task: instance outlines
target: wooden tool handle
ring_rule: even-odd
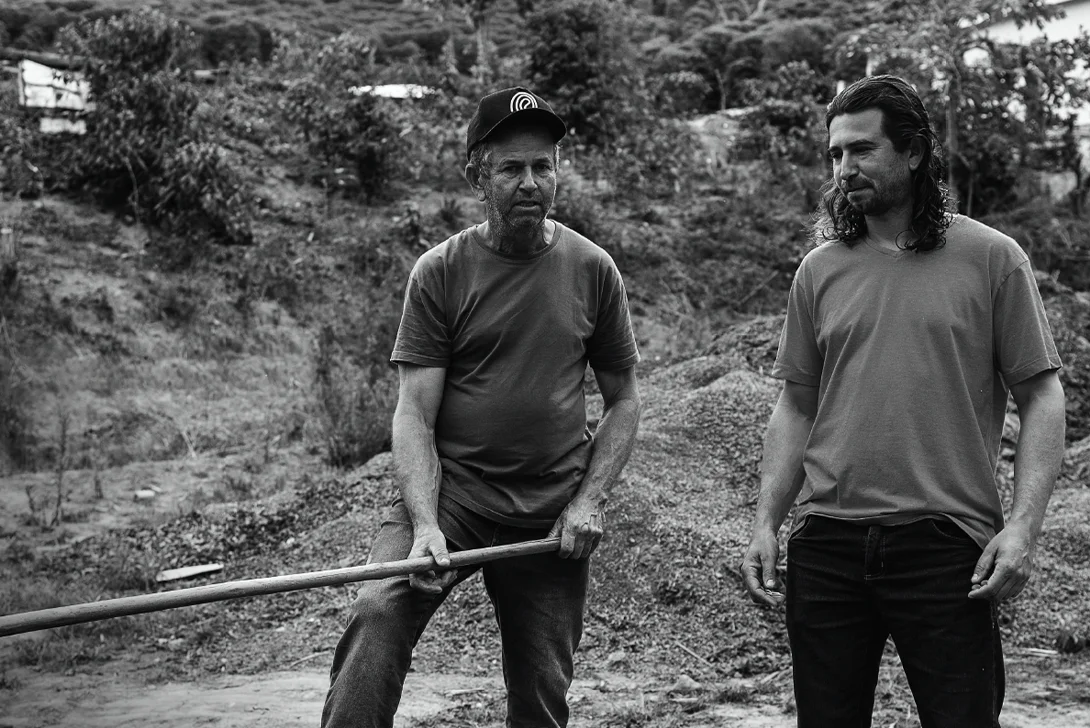
[[[226,582],[157,593],[131,596],[94,602],[0,616],[0,637],[76,624],[237,598],[292,591],[407,575],[435,569],[435,564],[431,556],[329,570]],[[560,541],[559,537],[462,551],[450,553],[451,568],[479,564],[498,559],[557,551]]]

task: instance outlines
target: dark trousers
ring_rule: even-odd
[[[433,614],[453,588],[481,568],[501,633],[503,672],[508,691],[507,725],[513,728],[560,728],[568,723],[566,695],[573,676],[573,657],[581,636],[589,573],[587,560],[567,560],[550,553],[492,561],[481,567],[459,568],[457,582],[438,596],[411,589],[406,576],[365,583],[350,610],[347,627],[336,649],[331,670],[331,683],[321,719],[325,728],[387,728],[392,725],[415,645]],[[446,498],[440,497],[439,524],[451,552],[520,542],[545,537],[548,531],[503,526],[474,513]],[[372,546],[369,563],[405,559],[413,543],[413,528],[400,500],[392,506]]]
[[[886,638],[893,637],[924,728],[998,728],[998,717],[1004,694],[1004,670],[995,606],[989,601],[969,600],[970,577],[982,549],[953,522],[931,518],[899,526],[862,525],[812,515],[789,541],[787,553],[787,624],[793,662],[795,694],[799,728],[863,728],[870,726],[879,667]]]

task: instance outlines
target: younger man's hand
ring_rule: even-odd
[[[1032,574],[1035,545],[1034,537],[1027,528],[1012,521],[992,539],[979,559],[971,579],[971,586],[968,596],[973,599],[989,599],[997,602],[1015,597],[1024,589]]]
[[[757,531],[753,536],[739,570],[750,598],[756,603],[767,606],[778,606],[785,601],[783,585],[776,572],[776,565],[779,554],[779,546],[775,532]]]

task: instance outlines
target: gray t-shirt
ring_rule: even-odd
[[[833,242],[809,251],[795,276],[773,376],[818,388],[818,410],[804,454],[805,480],[796,512],[796,526],[813,514],[868,523],[901,523],[928,517],[946,517],[959,524],[982,547],[1004,526],[995,475],[1009,385],[1061,366],[1028,258],[1014,240],[976,221],[958,215],[948,231],[946,246],[926,253],[886,251],[862,242],[852,247]]]
[[[423,254],[410,274],[401,324],[390,361],[446,368],[445,385],[434,436],[443,474],[442,492],[466,507],[497,522],[524,527],[550,527],[573,496],[586,471],[591,451],[584,396],[584,378],[588,362],[594,369],[615,370],[631,367],[639,361],[624,284],[609,254],[585,238],[557,222],[549,246],[531,258],[506,257],[488,247],[471,227]]]

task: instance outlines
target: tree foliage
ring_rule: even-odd
[[[491,77],[493,70],[492,18],[499,0],[413,0],[417,3],[434,8],[440,12],[440,18],[445,20],[452,12],[459,13],[472,27],[476,40],[476,53],[475,76],[480,80],[486,80]],[[532,0],[516,0],[520,13],[524,13],[534,6]]]
[[[43,166],[53,166],[56,178],[66,187],[88,189],[108,204],[128,209],[139,218],[194,240],[212,239],[230,243],[251,242],[249,198],[242,180],[227,161],[225,151],[211,142],[194,121],[198,98],[186,75],[193,63],[198,42],[193,32],[181,23],[154,11],[142,11],[94,21],[81,21],[63,30],[58,43],[73,59],[74,69],[88,80],[93,108],[87,115],[88,132],[63,159],[41,159]]]
[[[399,129],[391,111],[382,100],[363,92],[351,93],[350,89],[366,85],[375,79],[374,67],[375,39],[352,32],[347,32],[325,42],[318,52],[311,71],[291,82],[281,104],[285,116],[299,128],[310,150],[322,162],[319,178],[329,194],[339,188],[346,192],[355,187],[369,201],[388,195],[404,151]],[[345,179],[342,169],[352,169],[352,179]]]
[[[970,214],[996,209],[1012,202],[1024,167],[1079,168],[1073,135],[1064,133],[1072,121],[1075,108],[1090,103],[1090,90],[1079,67],[1090,54],[1090,38],[1084,33],[1072,39],[1042,40],[1013,45],[999,44],[988,35],[987,26],[1001,20],[1040,27],[1059,12],[1044,0],[931,0],[927,3],[899,5],[890,23],[873,27],[849,39],[844,52],[869,55],[873,72],[895,72],[915,82],[945,140],[951,187],[958,192],[962,209]]]
[[[622,4],[609,0],[565,0],[532,13],[527,22],[535,31],[530,44],[528,74],[535,90],[556,107],[574,135],[581,141],[593,146],[605,146],[619,138],[639,116],[646,115],[647,109],[640,107],[640,78],[634,50],[628,40],[628,15]]]
[[[751,21],[728,20],[704,27],[682,41],[662,49],[657,54],[655,66],[661,72],[672,73],[683,71],[697,73],[705,79],[708,90],[704,110],[718,110],[755,103],[752,93],[764,81],[778,83],[775,79],[779,70],[790,64],[804,63],[812,71],[819,83],[831,90],[831,64],[826,51],[834,35],[833,28],[826,20],[774,20],[758,24]]]

